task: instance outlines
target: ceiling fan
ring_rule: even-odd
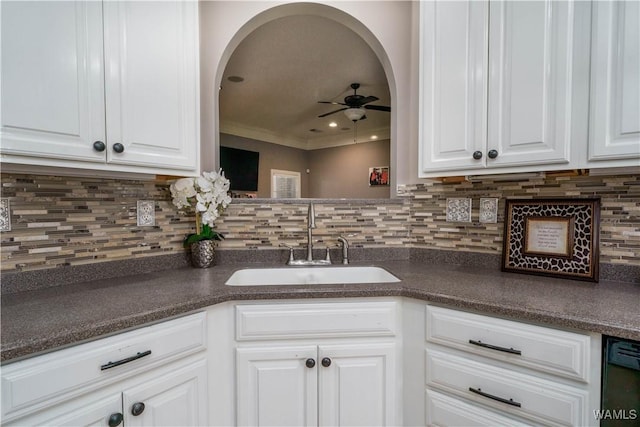
[[[356,121],[366,119],[365,109],[390,112],[390,106],[369,105],[365,105],[380,99],[374,96],[365,96],[357,94],[357,90],[361,85],[358,83],[353,83],[349,86],[355,91],[352,95],[349,95],[344,98],[344,103],[328,101],[319,101],[319,103],[338,105],[341,105],[345,107],[317,116],[320,118],[333,114],[337,112],[344,111],[346,116],[352,121]]]

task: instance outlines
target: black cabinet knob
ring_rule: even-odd
[[[484,154],[480,151],[475,151],[473,154],[473,158],[477,160],[481,159],[483,155]]]
[[[122,153],[124,150],[124,145],[120,143],[114,143],[112,147],[114,152],[118,153]]]
[[[101,152],[105,150],[106,148],[106,144],[102,141],[96,141],[93,143],[93,147],[95,151]]]
[[[323,367],[329,367],[331,364],[331,359],[327,357],[326,357],[322,359],[321,363]]]
[[[488,152],[487,154],[489,158],[494,159],[498,157],[498,151],[494,149],[493,149],[489,151]]]
[[[116,427],[120,425],[122,423],[123,419],[123,414],[119,413],[115,413],[110,415],[108,422],[109,427]]]
[[[145,408],[145,404],[141,402],[137,402],[132,405],[131,411],[132,415],[137,416],[138,416],[143,413]]]
[[[307,359],[305,363],[306,367],[311,368],[313,368],[314,367],[316,363],[314,359],[310,358],[308,359]]]

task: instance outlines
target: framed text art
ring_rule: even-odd
[[[578,199],[506,199],[502,267],[503,271],[545,275],[598,282],[599,253],[598,249],[600,200],[596,198],[582,198]]]

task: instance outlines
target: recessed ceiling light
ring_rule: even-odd
[[[329,125],[331,127],[337,127],[337,123],[335,122],[330,122]]]
[[[378,136],[376,135],[372,135],[371,138],[373,140],[377,140],[378,138]]]
[[[228,80],[235,83],[243,82],[244,80],[244,78],[240,76],[237,76],[233,75],[235,76],[230,76],[226,79]]]

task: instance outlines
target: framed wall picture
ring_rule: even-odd
[[[378,167],[369,167],[369,186],[386,186],[390,185],[389,182],[389,166],[382,166]]]
[[[502,271],[544,275],[598,282],[599,247],[599,224],[600,202],[598,198],[582,198],[578,199],[506,199],[502,267]]]

